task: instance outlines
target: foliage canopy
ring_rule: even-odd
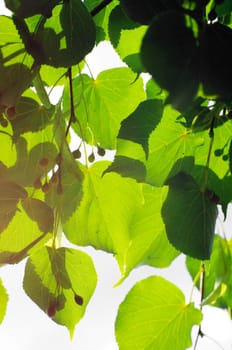
[[[186,254],[186,265],[195,285],[200,289],[200,307],[185,302],[183,293],[178,287],[156,275],[136,283],[120,306],[115,324],[115,333],[120,350],[142,350],[161,349],[184,350],[191,345],[191,330],[194,325],[199,325],[198,335],[203,335],[201,328],[202,305],[211,305],[230,310],[232,285],[231,242],[214,232],[219,204],[226,215],[227,208],[232,199],[232,133],[231,129],[232,109],[232,71],[231,67],[232,41],[232,4],[230,0],[102,0],[5,0],[6,7],[12,12],[12,16],[0,16],[0,129],[1,147],[0,170],[0,261],[2,265],[15,264],[27,258],[23,284],[25,292],[54,321],[67,327],[71,335],[83,315],[96,286],[97,276],[91,257],[77,247],[90,246],[114,254],[124,280],[136,266],[144,264],[156,267],[168,267],[180,253]],[[96,77],[83,72],[86,56],[103,40],[109,41],[125,66],[103,71]],[[7,292],[0,280],[0,322],[4,318],[8,299]],[[50,100],[50,91],[58,86],[63,89],[59,101],[54,105]],[[77,248],[62,247],[62,235]],[[111,162],[107,156],[109,149],[116,152]],[[144,83],[143,73],[150,73],[150,79]]]

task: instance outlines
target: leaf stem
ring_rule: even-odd
[[[202,304],[204,299],[205,285],[205,265],[203,261],[201,264],[200,285],[200,309],[202,312]],[[202,329],[201,322],[198,329],[198,331],[197,336],[195,341],[194,348],[192,349],[196,350],[197,345],[199,340],[199,337],[203,337],[204,335],[203,331],[202,333]]]
[[[34,78],[33,80],[33,84],[40,99],[42,103],[46,109],[50,109],[52,106],[52,105],[49,98],[43,83],[39,72]]]
[[[114,0],[103,0],[101,3],[94,8],[92,9],[90,13],[93,18],[96,15],[105,8],[108,4],[112,2]]]

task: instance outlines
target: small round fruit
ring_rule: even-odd
[[[7,119],[3,118],[0,120],[1,127],[2,126],[4,128],[6,128],[8,126],[8,122]]]
[[[13,106],[6,108],[5,113],[6,114],[8,119],[10,120],[14,120],[16,117],[16,110],[14,106]]]
[[[89,155],[88,160],[88,161],[92,163],[93,161],[94,163],[95,157],[95,156],[93,152]]]
[[[215,156],[218,157],[222,155],[223,153],[223,149],[216,149],[214,152]]]
[[[41,168],[46,168],[47,167],[49,163],[49,159],[46,157],[44,157],[40,159],[39,164]]]
[[[44,193],[48,193],[50,189],[50,183],[46,182],[42,185],[42,187],[41,188]]]
[[[72,152],[72,153],[75,159],[80,159],[82,155],[80,149],[77,149]]]
[[[75,294],[74,297],[75,302],[79,305],[82,306],[84,302],[83,297],[79,296],[81,295]]]
[[[38,178],[34,181],[33,186],[35,189],[40,189],[42,186],[41,180],[42,179]]]
[[[57,304],[56,302],[54,303],[54,302],[52,303],[48,306],[47,313],[49,317],[53,318],[55,316],[57,309]]]
[[[97,152],[99,156],[104,156],[106,152],[105,149],[99,146],[97,148]]]

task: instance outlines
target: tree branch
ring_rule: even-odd
[[[102,10],[111,2],[114,0],[104,0],[92,10],[90,12],[91,16],[94,17],[96,15]]]

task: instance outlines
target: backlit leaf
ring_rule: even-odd
[[[74,249],[64,248],[55,249],[48,247],[44,247],[31,256],[28,260],[26,265],[23,285],[25,291],[34,302],[57,323],[66,326],[72,336],[76,325],[84,315],[88,303],[95,289],[97,281],[97,275],[91,258],[85,253]],[[77,295],[79,301],[77,304]]]
[[[5,315],[8,301],[8,295],[6,290],[3,284],[1,278],[0,280],[0,322],[1,324],[3,320]]]
[[[54,215],[52,209],[44,202],[38,199],[28,197],[22,201],[22,206],[23,208],[31,219],[31,220],[36,221],[40,230],[41,231],[45,233],[51,232],[53,231],[54,219]]]
[[[119,308],[116,323],[116,338],[121,350],[147,350],[154,349],[177,350],[185,350],[191,346],[191,332],[193,325],[201,323],[201,314],[200,310],[195,309],[193,304],[185,304],[184,295],[175,285],[160,277],[153,276],[139,282],[131,289]]]
[[[76,116],[83,130],[80,131],[78,122],[73,124],[74,130],[90,144],[98,143],[103,147],[107,149],[114,149],[117,135],[119,130],[121,121],[134,111],[137,106],[145,97],[142,80],[141,77],[135,81],[137,75],[127,68],[114,68],[100,73],[98,77],[94,80],[86,75],[77,77],[73,83],[76,98],[75,103],[77,104],[76,111]],[[70,107],[69,92],[66,90],[64,102],[64,110],[67,111]],[[90,106],[86,111],[86,105]]]

